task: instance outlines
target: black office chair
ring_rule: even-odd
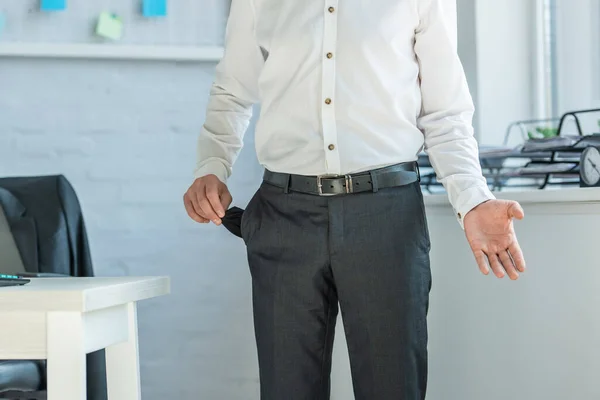
[[[34,399],[39,400],[47,398],[45,390],[45,383],[43,379],[45,375],[45,361],[29,361],[11,360],[9,361],[0,361],[0,398],[7,399],[20,399],[27,400]]]
[[[85,227],[79,202],[73,188],[63,175],[55,176],[12,178],[0,178],[0,272],[49,279],[60,276],[93,276],[93,272]],[[27,400],[47,400],[46,383],[46,360],[0,360],[0,399]],[[87,355],[87,400],[107,400],[104,350]]]

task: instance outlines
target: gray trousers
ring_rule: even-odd
[[[292,192],[264,183],[249,203],[242,220],[242,232],[247,249],[252,278],[254,321],[259,363],[261,400],[329,400],[333,341],[339,304],[346,334],[355,396],[356,400],[424,400],[427,381],[427,314],[431,277],[429,263],[430,242],[420,187],[418,183],[370,192],[328,197],[322,197]]]

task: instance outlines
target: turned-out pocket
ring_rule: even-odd
[[[242,238],[246,244],[251,238],[256,230],[256,221],[255,217],[257,205],[260,203],[261,189],[260,187],[255,193],[247,205],[242,216],[240,228],[241,230]]]

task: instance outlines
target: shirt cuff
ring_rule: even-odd
[[[476,186],[467,189],[461,192],[454,204],[454,210],[461,228],[464,229],[464,218],[467,214],[469,212],[477,206],[489,200],[492,200],[496,198],[486,185]]]
[[[194,178],[196,179],[212,174],[216,176],[221,182],[226,183],[230,175],[230,172],[226,165],[219,161],[214,160],[204,163],[197,168],[194,172]]]

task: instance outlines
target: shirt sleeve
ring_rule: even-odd
[[[476,206],[495,197],[488,187],[479,162],[478,146],[473,134],[472,122],[474,111],[474,107],[463,68],[457,52],[457,31],[456,0],[416,0],[419,8],[420,21],[415,40],[415,50],[420,68],[420,79],[422,99],[422,110],[418,123],[425,136],[425,149],[440,182],[444,185],[453,208],[461,226],[465,215]]]
[[[206,118],[197,142],[197,164],[193,175],[197,178],[210,174],[216,175],[221,181],[226,182],[232,172],[233,165],[238,156],[243,144],[243,138],[252,116],[253,105],[258,103],[258,83],[259,75],[264,63],[264,59],[255,38],[255,18],[252,0],[233,0],[227,25],[224,56],[217,66],[215,79],[211,88],[206,114]]]

